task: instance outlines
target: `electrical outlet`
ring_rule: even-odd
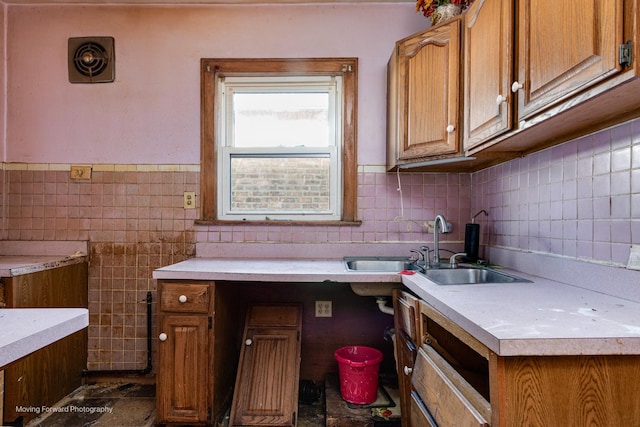
[[[184,209],[194,209],[196,208],[195,197],[195,192],[189,191],[185,191],[184,194],[183,205]]]
[[[83,180],[87,180],[91,179],[92,166],[88,166],[72,165],[70,169],[70,178],[78,180],[82,179]]]
[[[332,301],[316,301],[315,304],[315,316],[318,317],[332,317]]]

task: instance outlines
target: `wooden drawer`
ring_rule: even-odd
[[[412,377],[412,384],[420,399],[439,427],[488,426],[491,418],[491,405],[433,349],[425,344],[419,348]]]
[[[412,427],[413,426],[438,427],[433,418],[427,409],[417,393],[414,390],[411,394],[410,418]]]
[[[210,287],[208,284],[198,283],[182,283],[160,282],[160,310],[170,312],[207,313],[209,309]]]

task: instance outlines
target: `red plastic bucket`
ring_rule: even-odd
[[[335,351],[335,357],[338,362],[340,382],[340,392],[343,399],[348,402],[355,404],[368,404],[374,402],[377,398],[379,366],[383,358],[382,353],[378,350],[373,348],[361,346],[346,346]]]

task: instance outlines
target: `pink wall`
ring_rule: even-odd
[[[168,164],[199,164],[200,83],[199,60],[204,57],[358,57],[360,62],[359,85],[359,164],[385,164],[386,64],[394,46],[394,41],[426,27],[428,22],[414,11],[413,3],[396,4],[339,5],[237,6],[10,6],[8,16],[8,145],[5,162]],[[113,35],[116,49],[116,82],[108,84],[69,84],[67,74],[67,39],[71,37]]]

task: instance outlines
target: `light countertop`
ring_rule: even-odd
[[[0,368],[56,341],[74,333],[88,326],[88,310],[81,308],[11,308],[0,310]]]
[[[518,272],[506,270],[511,273],[533,281],[532,283],[515,283],[456,285],[443,286],[435,284],[421,275],[405,276],[403,282],[405,286],[478,339],[491,350],[500,356],[530,355],[605,354],[640,354],[640,303]]]
[[[311,259],[253,259],[209,258],[194,258],[158,269],[153,272],[153,278],[158,279],[222,280],[236,281],[281,282],[305,282],[309,283],[332,282],[348,283],[353,282],[401,282],[401,276],[395,272],[391,273],[369,272],[351,272],[346,270],[342,260]]]
[[[42,271],[49,269],[80,263],[86,261],[87,257],[83,254],[71,255],[73,256],[59,255],[0,255],[0,277],[12,277]]]
[[[153,271],[153,277],[157,279],[174,279],[318,283],[323,282],[382,282],[401,283],[478,339],[492,351],[501,356],[528,355],[623,354],[640,354],[640,303],[591,290],[515,271],[506,271],[533,281],[529,283],[458,285],[437,285],[420,275],[400,275],[396,273],[348,272],[341,259],[332,260],[276,259],[230,259],[195,258]]]

